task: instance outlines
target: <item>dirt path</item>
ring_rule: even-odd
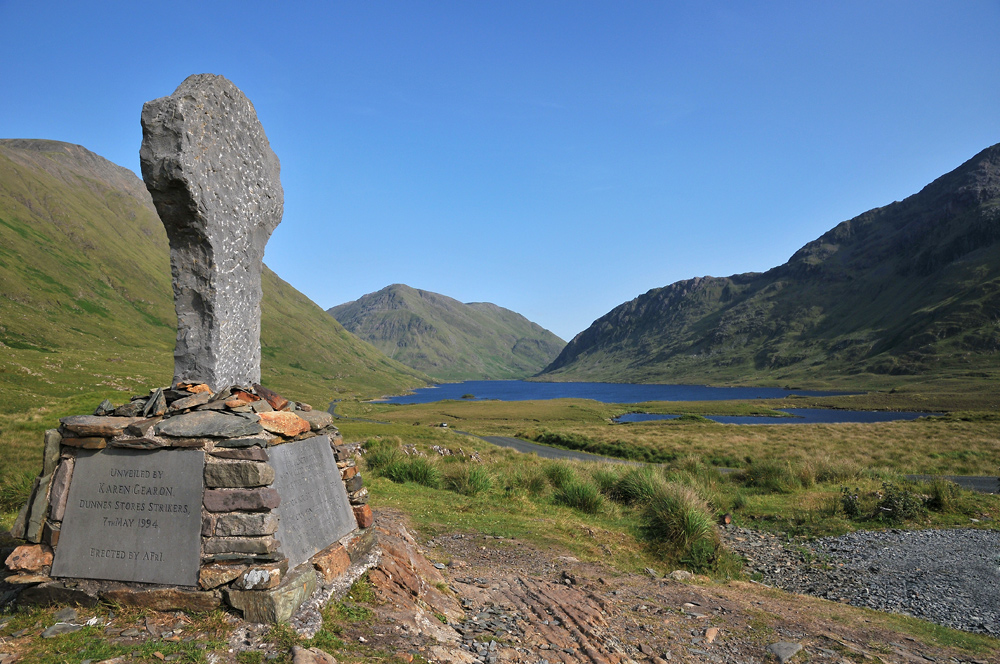
[[[382,602],[377,625],[358,637],[372,639],[386,649],[439,662],[486,663],[590,662],[596,664],[627,662],[754,662],[777,661],[766,649],[779,641],[803,647],[793,661],[828,662],[1000,662],[1000,657],[988,654],[972,659],[885,628],[861,610],[830,601],[785,593],[747,582],[714,583],[703,577],[685,581],[649,575],[620,574],[598,563],[583,563],[558,551],[541,551],[526,542],[479,534],[460,533],[441,535],[420,545],[410,534],[400,513],[383,510],[377,520],[386,555],[381,566],[370,574]]]

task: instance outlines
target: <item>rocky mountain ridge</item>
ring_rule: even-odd
[[[876,208],[840,224],[796,252],[789,261],[766,272],[690,279],[652,290],[613,309],[572,340],[542,375],[556,380],[604,380],[630,382],[811,380],[818,376],[855,380],[885,377],[989,378],[1000,368],[1000,166],[1000,144],[987,149],[903,201]]]

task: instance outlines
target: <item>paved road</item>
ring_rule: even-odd
[[[543,458],[576,460],[596,462],[624,463],[632,465],[640,465],[634,462],[576,451],[552,447],[535,443],[512,437],[488,436],[476,436],[470,433],[456,430],[456,433],[477,437],[495,445],[511,448],[523,453],[534,453]],[[905,475],[908,480],[930,481],[939,478],[951,481],[966,489],[984,493],[996,493],[1000,487],[1000,478],[993,476],[959,476]],[[721,473],[730,473],[736,470],[729,468],[718,468]]]

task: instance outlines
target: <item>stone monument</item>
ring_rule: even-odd
[[[165,610],[208,610],[224,601],[255,622],[285,621],[318,587],[361,572],[376,556],[367,493],[355,464],[356,450],[344,445],[330,415],[259,386],[261,271],[265,243],[282,217],[282,196],[278,164],[250,101],[225,77],[205,74],[188,77],[171,96],[145,103],[142,113],[143,141],[140,153],[143,176],[168,234],[178,324],[174,382],[116,407],[106,400],[92,414],[62,418],[59,429],[46,431],[42,470],[10,533],[29,542],[8,557],[9,582],[22,586],[21,601],[91,604],[101,600]]]
[[[140,156],[142,175],[168,235],[178,328],[175,355],[174,383],[206,383],[214,390],[234,385],[244,387],[260,382],[260,316],[262,260],[266,243],[283,216],[283,192],[279,177],[280,166],[251,103],[235,85],[222,76],[202,74],[190,76],[169,96],[145,103],[141,115],[143,134]]]

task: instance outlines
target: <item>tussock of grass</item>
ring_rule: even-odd
[[[604,500],[599,490],[595,485],[577,478],[563,483],[553,495],[556,502],[589,514],[594,514],[600,511],[604,504]]]
[[[713,552],[718,542],[718,536],[714,523],[714,519],[707,503],[690,487],[674,483],[664,483],[660,489],[645,505],[642,510],[642,533],[645,538],[653,543],[666,545],[670,551],[679,557],[689,556],[698,549],[702,549],[708,546]]]
[[[465,463],[450,471],[445,477],[445,483],[447,488],[462,495],[473,496],[489,491],[492,487],[493,481],[491,474],[481,465]]]

